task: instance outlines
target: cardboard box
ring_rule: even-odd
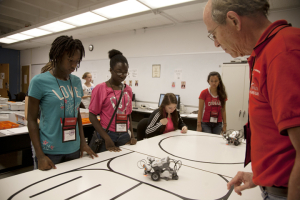
[[[16,123],[21,124],[27,126],[27,120],[25,120],[25,115],[23,114],[16,113],[15,115],[16,119]]]
[[[87,109],[80,108],[80,112],[82,120],[84,118],[89,118],[89,110]]]
[[[7,103],[9,98],[0,97],[0,104],[6,104]]]

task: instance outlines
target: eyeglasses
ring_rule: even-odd
[[[215,29],[210,33],[209,32],[208,38],[212,40],[213,41],[215,41],[216,38],[214,34],[213,34],[219,25],[217,25]]]
[[[116,72],[113,70],[111,71],[113,71],[119,76],[123,75],[124,76],[128,76],[129,74],[129,72],[124,73]]]

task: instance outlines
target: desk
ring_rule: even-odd
[[[0,172],[1,173],[8,171],[9,171],[23,167],[29,166],[33,165],[32,153],[31,148],[31,142],[28,131],[23,133],[21,133],[9,135],[5,135],[1,133],[0,134],[0,155],[9,153],[11,152],[22,151],[22,164],[17,166],[4,169],[1,169]],[[85,137],[89,139],[87,140],[90,141],[91,140],[94,129],[94,128],[91,124],[83,125],[84,133]]]
[[[154,110],[150,110],[138,108],[139,109],[132,109],[132,119],[134,131],[136,131],[136,129],[138,122],[144,118],[149,118],[151,114]],[[187,126],[189,130],[196,130],[197,128],[197,120],[198,114],[180,114],[180,115],[184,122]]]
[[[161,199],[166,199],[170,200],[175,199],[215,199],[246,200],[261,199],[259,187],[244,191],[242,196],[238,196],[232,189],[228,191],[226,187],[227,182],[236,174],[237,170],[251,171],[250,166],[243,170],[243,163],[245,151],[245,143],[238,146],[226,145],[226,141],[220,136],[191,131],[186,134],[181,134],[180,131],[175,131],[138,142],[136,146],[124,145],[121,152],[108,152],[100,153],[98,158],[91,159],[86,156],[69,162],[58,164],[56,170],[42,171],[37,170],[14,176],[0,180],[0,189],[1,199],[20,199],[25,200],[30,198],[47,200],[48,199],[130,199],[146,200]],[[180,159],[183,164],[178,172],[179,180],[171,180],[167,181],[162,179],[156,182],[152,181],[150,177],[143,175],[143,169],[137,168],[137,162],[142,159],[145,159],[149,156],[160,158],[168,156],[173,159]]]

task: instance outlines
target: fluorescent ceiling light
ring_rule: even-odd
[[[195,0],[139,0],[144,3],[150,7],[155,9],[156,8],[164,7],[177,4],[193,1]]]
[[[0,43],[4,43],[8,44],[16,42],[18,42],[18,40],[15,40],[7,38],[1,38],[0,41]]]
[[[91,11],[108,18],[115,18],[128,15],[145,11],[150,9],[144,5],[140,3],[135,0],[129,0],[122,2],[118,3],[108,6],[95,10]]]
[[[42,26],[37,28],[53,32],[57,32],[70,29],[73,28],[75,28],[75,26],[68,24],[58,21]]]
[[[78,26],[81,26],[98,22],[102,21],[107,20],[107,19],[91,12],[86,12],[72,17],[61,20],[61,21]]]
[[[23,34],[35,37],[41,36],[49,34],[51,34],[51,32],[35,28],[33,29],[31,29],[27,31],[21,32],[21,34]]]
[[[17,40],[26,40],[34,37],[26,35],[25,35],[18,33],[16,34],[5,37],[7,38]]]

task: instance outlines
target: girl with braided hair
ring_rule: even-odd
[[[132,110],[132,89],[127,85],[122,83],[128,75],[128,70],[129,66],[127,60],[120,51],[112,49],[114,50],[109,51],[110,65],[111,78],[107,81],[97,85],[93,90],[90,104],[89,109],[89,118],[94,127],[104,141],[104,145],[100,146],[100,152],[107,150],[117,152],[121,150],[119,147],[129,142],[132,145],[136,144],[136,140],[133,133],[132,124],[131,114]],[[121,100],[114,117],[113,118],[113,114],[116,108],[118,100]],[[100,115],[101,120],[100,123],[97,119],[97,115]],[[121,92],[123,88],[123,95],[122,97]],[[108,132],[105,131],[106,128],[108,128]],[[131,134],[132,135],[128,134],[130,129]]]
[[[78,68],[85,53],[84,48],[80,40],[67,36],[60,36],[53,41],[49,55],[51,66],[50,70],[35,76],[31,81],[29,86],[28,117],[28,128],[30,137],[36,153],[34,160],[39,170],[47,170],[52,168],[56,168],[55,164],[75,159],[81,157],[84,150],[92,157],[97,156],[89,147],[85,141],[80,114],[79,106],[83,95],[81,82],[80,78],[71,74],[74,70]],[[39,112],[39,108],[41,109],[40,124],[36,124]]]

